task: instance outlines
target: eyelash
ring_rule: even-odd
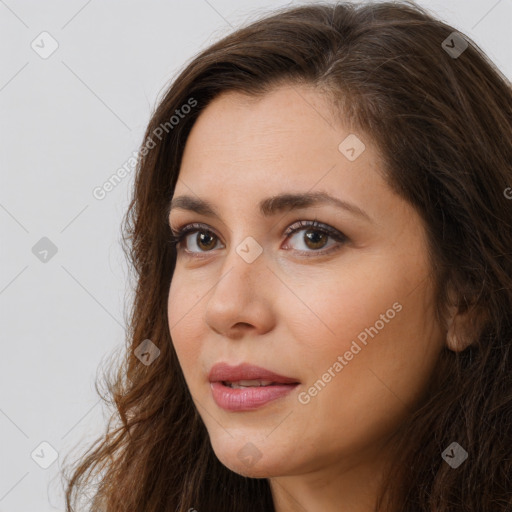
[[[290,226],[285,233],[287,239],[296,233],[305,229],[317,231],[327,235],[341,244],[345,243],[349,240],[343,233],[330,226],[315,221],[298,221]],[[191,223],[178,228],[172,232],[170,243],[179,246],[183,239],[188,235],[195,232],[204,232],[218,239],[217,235],[205,225],[200,223]],[[339,249],[339,245],[335,244],[326,250],[295,251],[306,255],[306,257],[313,257],[319,255],[325,255]],[[201,258],[207,256],[210,251],[202,251],[203,255],[194,251],[187,251],[192,257]]]

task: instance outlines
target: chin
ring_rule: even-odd
[[[226,467],[232,471],[242,476],[252,478],[267,478],[280,475],[283,471],[283,461],[288,458],[281,454],[270,443],[264,447],[243,439],[234,439],[228,435],[221,440],[216,440],[212,441],[212,447],[215,454],[219,461]]]

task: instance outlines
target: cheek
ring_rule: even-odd
[[[328,276],[313,276],[303,290],[295,287],[298,297],[306,297],[302,301],[289,297],[286,301],[286,310],[281,313],[294,318],[296,340],[300,340],[302,350],[306,351],[315,360],[322,354],[331,358],[350,349],[351,342],[359,337],[361,342],[370,335],[364,329],[371,329],[377,321],[381,331],[387,330],[390,324],[395,323],[400,314],[396,311],[401,307],[395,304],[400,297],[400,293],[395,293],[396,285],[389,273],[384,280],[382,274],[377,272],[373,275],[359,271],[349,272],[341,270]],[[388,324],[384,324],[380,315],[390,319]]]
[[[198,370],[197,360],[200,349],[201,338],[198,333],[201,328],[201,323],[199,317],[201,305],[201,294],[196,292],[181,279],[179,275],[175,275],[172,280],[169,292],[167,307],[169,332],[176,352],[185,377],[188,382],[193,372]]]
[[[189,329],[194,326],[199,327],[198,317],[203,313],[204,303],[209,287],[207,282],[200,278],[192,279],[182,272],[175,272],[170,285],[167,308],[168,312],[168,318],[172,336],[175,331],[180,332],[184,329]]]
[[[323,404],[327,407],[333,400],[348,408],[355,407],[354,413],[359,414],[356,409],[371,407],[378,403],[390,403],[405,406],[414,402],[422,392],[432,372],[441,348],[442,335],[436,322],[432,308],[427,307],[430,290],[426,285],[411,288],[412,279],[400,275],[383,272],[358,279],[355,274],[348,280],[345,276],[341,281],[343,285],[334,283],[322,288],[318,287],[308,294],[308,309],[299,307],[294,316],[294,338],[297,350],[302,360],[310,362],[304,370],[308,388],[319,397],[317,405]]]
[[[298,406],[297,427],[302,433],[304,445],[316,445],[319,435],[332,441],[329,453],[352,453],[362,449],[374,440],[385,437],[395,430],[413,408],[424,391],[439,352],[435,339],[439,334],[435,328],[425,328],[428,322],[418,308],[423,302],[422,298],[410,295],[404,300],[395,300],[398,295],[392,294],[369,295],[364,291],[354,292],[352,301],[346,302],[346,309],[339,309],[339,299],[336,308],[330,306],[331,327],[337,335],[324,336],[325,329],[317,331],[311,327],[303,332],[301,339],[304,343],[300,359],[308,362],[300,402]],[[402,309],[388,314],[388,324],[379,318],[396,302],[400,302]],[[332,297],[332,302],[347,295],[338,293]],[[318,417],[327,419],[319,424]]]

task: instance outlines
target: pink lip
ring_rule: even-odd
[[[260,367],[247,363],[243,363],[236,366],[231,366],[226,363],[218,363],[213,366],[208,375],[209,382],[221,382],[225,381],[234,382],[241,380],[269,380],[282,384],[297,384],[298,380],[283,376]]]
[[[209,374],[213,398],[218,406],[229,411],[247,411],[256,409],[276,399],[283,397],[296,388],[299,382],[295,379],[277,374],[266,369],[245,363],[235,366],[231,366],[226,363],[219,363],[213,366]],[[231,388],[222,383],[226,381],[233,382],[242,380],[268,380],[278,384],[267,386],[241,389]]]

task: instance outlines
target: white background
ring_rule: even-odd
[[[0,369],[0,512],[64,511],[59,472],[65,455],[79,442],[83,448],[106,426],[105,411],[93,386],[98,369],[112,351],[124,344],[124,321],[131,296],[126,263],[120,244],[120,223],[128,205],[132,185],[133,171],[101,201],[92,196],[93,188],[100,186],[139,148],[151,111],[168,84],[195,54],[245,22],[252,21],[271,8],[300,2],[242,0],[138,1],[74,0],[70,1],[0,0],[0,224],[1,228],[0,285],[1,358]],[[512,79],[512,0],[425,0],[417,2],[474,40],[508,77]],[[43,30],[49,32],[60,46],[48,59],[42,59],[30,46]],[[43,236],[51,239],[58,252],[45,263],[36,258],[31,249]],[[40,460],[50,457],[50,448],[38,446],[45,440],[60,456],[48,469],[43,469],[30,457],[36,448]]]

